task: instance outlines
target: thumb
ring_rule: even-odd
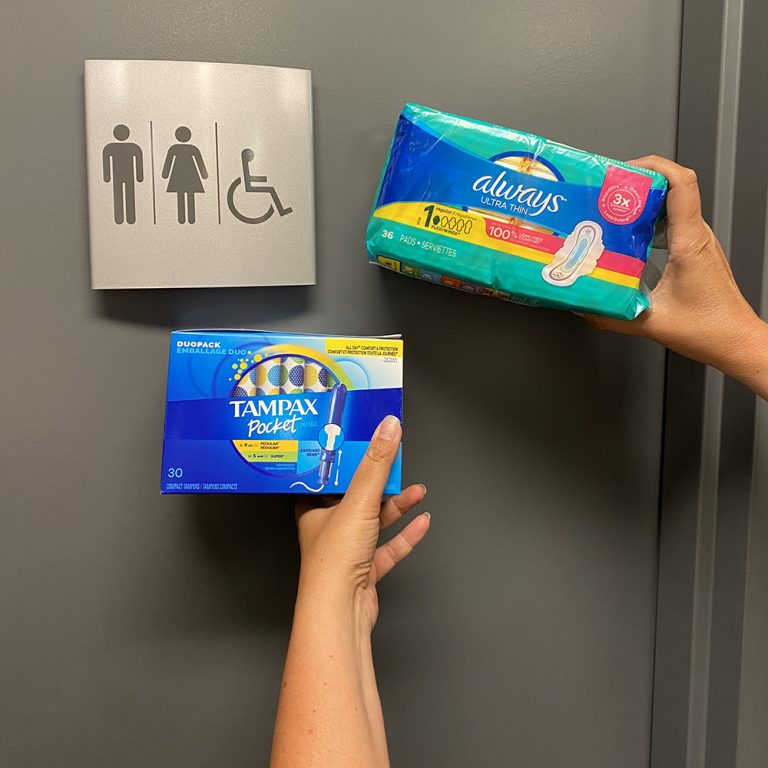
[[[347,508],[356,510],[360,509],[378,517],[382,497],[386,483],[400,446],[402,431],[399,419],[389,414],[379,425],[374,433],[368,448],[353,477],[344,499]]]

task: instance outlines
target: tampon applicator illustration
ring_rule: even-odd
[[[332,388],[326,425],[324,429],[326,440],[321,453],[318,474],[320,485],[324,486],[329,482],[332,468],[337,453],[335,447],[337,439],[341,434],[341,426],[347,391],[345,384],[335,384]]]

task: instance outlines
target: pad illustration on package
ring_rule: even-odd
[[[603,251],[602,234],[602,228],[595,222],[581,222],[565,240],[564,244],[555,254],[552,261],[542,271],[542,276],[551,284],[564,286],[571,285],[582,275],[588,275],[593,272]]]

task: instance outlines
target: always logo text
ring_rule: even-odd
[[[521,183],[510,182],[505,171],[501,171],[495,178],[490,175],[480,176],[472,185],[473,191],[482,193],[481,206],[489,208],[497,208],[517,215],[529,217],[536,217],[545,212],[558,213],[561,204],[568,201],[564,195],[552,193],[546,193],[535,187],[526,186]]]

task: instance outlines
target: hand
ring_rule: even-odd
[[[302,562],[300,587],[352,598],[360,609],[367,629],[373,629],[378,613],[376,585],[395,565],[410,554],[426,533],[430,524],[429,513],[421,514],[389,541],[377,547],[380,531],[394,523],[424,499],[426,488],[422,485],[413,485],[382,503],[382,494],[400,443],[402,431],[399,419],[389,415],[379,425],[343,499],[305,498],[296,506]]]
[[[622,321],[590,315],[584,315],[596,328],[650,338],[685,356],[713,366],[738,377],[747,360],[755,362],[755,347],[765,344],[765,327],[740,292],[717,238],[702,217],[700,195],[696,175],[693,171],[665,158],[651,156],[631,161],[636,166],[661,173],[670,181],[667,202],[668,227],[667,234],[669,257],[665,271],[651,296],[651,307],[633,321]]]

